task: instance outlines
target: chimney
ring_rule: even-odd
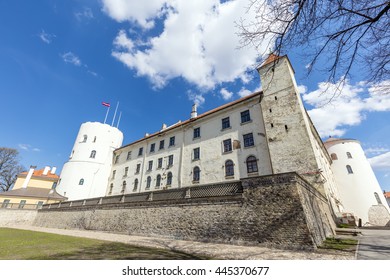
[[[27,186],[33,174],[34,170],[37,167],[35,166],[30,166],[30,169],[21,188],[27,188]]]
[[[198,117],[197,116],[197,105],[195,104],[193,104],[191,114],[191,119]]]
[[[50,174],[55,174],[56,170],[56,167],[53,167],[50,172]]]
[[[42,174],[43,175],[47,175],[50,170],[50,167],[49,166],[45,166],[44,170]]]
[[[164,123],[163,122],[162,127],[160,131],[162,131],[166,129],[167,127],[168,126]]]

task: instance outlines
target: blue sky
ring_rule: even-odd
[[[118,101],[122,116],[119,127],[124,134],[124,145],[160,129],[163,123],[169,125],[188,118],[194,101],[199,104],[199,112],[207,111],[260,88],[260,82],[255,67],[261,59],[254,49],[240,47],[235,24],[241,17],[249,19],[255,15],[245,12],[247,0],[222,1],[212,0],[187,1],[181,0],[167,2],[163,0],[143,1],[106,0],[98,1],[79,0],[59,1],[6,1],[0,0],[0,95],[2,102],[0,125],[0,146],[19,149],[21,162],[27,169],[30,165],[45,166],[57,166],[60,170],[68,158],[81,123],[88,121],[103,121],[107,109],[101,105],[102,100],[112,104],[108,123],[112,121],[114,107]],[[307,108],[320,134],[325,138],[329,135],[360,140],[373,167],[382,188],[390,191],[390,96],[378,93],[375,86],[364,81],[364,68],[354,72],[343,90],[343,94],[329,105],[323,105],[328,95],[320,94],[325,86],[326,74],[316,70],[308,77],[306,72],[305,50],[295,49],[288,53],[296,73],[296,78]],[[268,47],[265,41],[262,51],[266,51]]]

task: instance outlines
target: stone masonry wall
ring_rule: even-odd
[[[284,175],[259,177],[243,180],[243,193],[229,196],[197,199],[182,199],[175,201],[148,202],[133,204],[120,203],[105,206],[100,205],[40,210],[34,224],[37,226],[63,228],[71,228],[106,231],[147,236],[161,236],[178,239],[239,244],[263,245],[281,248],[306,249],[312,249],[322,242],[326,235],[319,215],[314,214],[318,211],[317,200],[315,190],[309,186],[302,187],[303,180],[293,172]],[[314,192],[308,196],[308,189]]]
[[[32,225],[37,215],[38,210],[32,210],[12,209],[8,209],[0,208],[0,227],[5,227],[15,225]]]

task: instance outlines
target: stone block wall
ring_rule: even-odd
[[[4,227],[16,225],[32,225],[37,215],[38,210],[32,210],[14,209],[10,209],[0,208],[0,227]]]
[[[262,245],[280,248],[303,249],[312,249],[322,242],[326,235],[324,221],[321,216],[316,214],[320,209],[317,204],[318,192],[308,185],[302,186],[303,179],[293,172],[281,175],[256,177],[242,180],[243,193],[238,193],[228,196],[191,199],[190,198],[166,201],[154,201],[138,203],[120,203],[108,205],[81,206],[66,208],[55,208],[40,210],[34,223],[37,226],[63,228],[70,228],[105,231],[147,236],[159,236],[177,239],[239,244]]]

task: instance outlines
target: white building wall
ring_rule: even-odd
[[[267,146],[264,136],[264,124],[260,110],[259,99],[259,93],[255,95],[235,104],[208,114],[202,115],[177,125],[173,128],[169,128],[116,150],[115,154],[120,155],[118,163],[114,164],[107,191],[107,195],[115,195],[126,193],[142,192],[156,189],[156,179],[158,174],[162,176],[159,188],[175,188],[203,184],[208,184],[238,180],[252,175],[258,176],[271,174],[271,169]],[[258,172],[247,174],[246,160],[249,155],[253,155],[257,158]],[[225,160],[232,160],[234,164],[234,176],[225,177]],[[244,147],[243,134],[253,133],[254,145],[250,147]],[[227,153],[223,153],[223,141],[227,139],[231,139],[233,150]],[[249,110],[251,121],[241,124],[241,112]],[[193,170],[196,165],[200,168],[200,179],[197,183],[193,181]],[[222,119],[228,116],[230,120],[230,128],[222,130]],[[200,148],[200,160],[194,160],[193,154],[195,148]],[[166,186],[168,172],[172,172],[172,185]],[[147,179],[148,175],[152,177],[151,189],[146,189]],[[200,127],[200,137],[194,139],[194,129]],[[173,165],[167,168],[169,155],[173,155]],[[158,158],[163,158],[163,168],[157,168]],[[175,145],[169,148],[169,139],[175,136]],[[162,139],[166,142],[163,150],[159,150],[159,144]],[[141,171],[135,175],[137,163],[142,165]],[[150,145],[155,142],[155,152],[150,153]],[[153,167],[151,171],[147,170],[149,161],[153,161]],[[139,180],[138,189],[134,189],[135,178]],[[138,156],[139,147],[144,148],[142,156]],[[132,158],[127,161],[127,153],[131,151]],[[124,177],[125,167],[128,167],[128,174]],[[126,181],[126,190],[123,190],[123,181]],[[111,176],[115,170],[115,179]]]
[[[111,170],[113,151],[122,145],[123,135],[118,129],[109,125],[96,122],[88,122],[82,124],[78,134],[68,161],[64,166],[61,173],[59,183],[57,187],[57,192],[62,195],[66,196],[69,200],[73,200],[104,196],[106,192],[108,178]],[[96,152],[95,156],[92,155],[92,151]]]
[[[389,212],[390,210],[374,173],[369,163],[359,142],[355,140],[345,139],[329,139],[325,144],[330,155],[334,154],[333,157],[337,156],[337,159],[333,159],[331,167],[334,174],[342,202],[344,206],[344,211],[348,213],[352,213],[358,218],[362,219],[362,225],[375,223],[369,217],[369,212],[379,205],[383,205]],[[350,166],[353,173],[348,173],[347,165]],[[375,193],[377,193],[380,201],[377,200]],[[350,153],[351,157],[348,157],[347,153]]]

